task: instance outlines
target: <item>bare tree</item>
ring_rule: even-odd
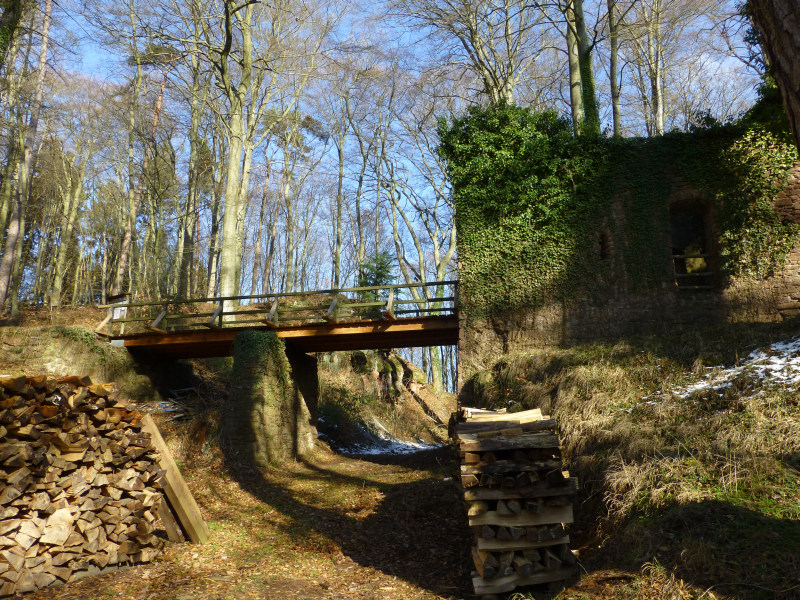
[[[473,73],[482,83],[482,92],[491,104],[514,101],[514,90],[520,80],[526,77],[526,69],[545,48],[537,42],[537,29],[542,23],[542,16],[538,4],[519,0],[395,0],[394,12],[416,25],[431,31],[431,36],[444,43],[444,47],[447,51],[446,59],[462,66]]]
[[[47,0],[44,9],[36,84],[30,119],[25,133],[21,151],[22,161],[12,207],[11,215],[2,256],[0,260],[0,307],[5,306],[11,284],[11,277],[18,251],[17,245],[24,227],[24,212],[30,190],[31,171],[34,158],[34,148],[42,106],[48,51],[50,23],[53,5],[52,0]]]

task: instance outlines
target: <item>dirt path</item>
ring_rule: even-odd
[[[410,455],[348,458],[324,450],[307,460],[268,470],[239,470],[220,457],[201,456],[186,461],[195,467],[184,474],[212,529],[212,539],[207,545],[173,544],[153,563],[134,567],[24,596],[26,600],[447,600],[472,599],[469,556],[470,536],[459,488],[452,478],[457,464],[451,450],[443,449]],[[726,597],[690,588],[656,564],[639,572],[600,569],[584,575],[580,582],[558,595],[558,600],[660,600],[664,598],[718,600]]]
[[[279,469],[236,471],[226,468],[221,458],[187,474],[187,479],[212,529],[212,541],[204,546],[172,543],[158,561],[25,596],[31,600],[86,600],[120,598],[141,600],[238,599],[417,599],[462,598],[469,595],[468,532],[457,486],[452,479],[454,461],[446,449],[414,455],[358,460],[322,452],[305,462],[289,464]]]

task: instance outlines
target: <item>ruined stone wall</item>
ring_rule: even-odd
[[[463,382],[476,372],[493,364],[504,354],[524,352],[548,346],[617,339],[633,335],[660,334],[676,327],[706,326],[740,322],[779,322],[800,316],[800,244],[790,252],[783,270],[765,281],[736,280],[727,288],[710,292],[689,292],[671,289],[643,294],[622,294],[602,304],[585,301],[553,303],[538,309],[522,308],[497,316],[462,318],[460,340],[460,378]]]
[[[800,316],[800,242],[789,253],[780,271],[765,280],[736,279],[709,291],[680,290],[670,282],[648,292],[631,292],[630,282],[619,279],[612,296],[602,301],[594,300],[589,297],[550,302],[539,308],[522,307],[495,316],[475,316],[462,309],[460,341],[460,384],[465,383],[473,374],[494,364],[504,355],[529,351],[543,347],[595,341],[611,341],[634,335],[662,334],[675,328],[701,327],[731,323],[757,323],[780,322]],[[792,170],[787,187],[775,199],[775,209],[784,221],[800,222],[800,161]],[[687,185],[675,185],[669,203],[700,197],[699,192]],[[608,246],[615,264],[622,259],[619,250],[626,240],[614,239]],[[669,244],[668,240],[654,240],[654,251],[658,251],[657,245]],[[615,210],[615,219],[621,220],[627,217],[619,210]],[[717,232],[713,222],[708,229],[713,238]],[[619,274],[624,273],[621,263],[613,270]],[[469,306],[469,298],[461,297],[462,306]]]

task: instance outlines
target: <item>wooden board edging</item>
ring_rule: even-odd
[[[141,421],[142,429],[151,434],[151,442],[160,454],[159,467],[165,472],[160,482],[170,505],[191,542],[202,544],[208,541],[210,537],[210,531],[195,501],[178,468],[172,455],[155,423],[150,415],[144,415]]]

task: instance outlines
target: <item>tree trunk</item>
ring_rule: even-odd
[[[14,261],[14,267],[12,272],[10,302],[10,316],[14,319],[19,318],[19,294],[22,280],[24,240],[19,240],[16,245]],[[27,202],[24,202],[20,218],[20,231],[24,232],[26,227],[26,214]]]
[[[584,113],[579,50],[575,20],[575,13],[573,3],[569,2],[566,8],[565,15],[567,24],[566,35],[569,74],[570,96],[570,103],[574,134],[579,135],[583,128]]]
[[[619,26],[617,0],[607,0],[608,11],[610,55],[609,60],[609,76],[611,93],[612,107],[613,137],[621,137],[621,118],[620,95],[620,85],[618,71],[619,49]]]
[[[0,15],[0,65],[4,64],[7,52],[16,37],[16,32],[23,14],[25,0],[9,0],[3,3],[3,9]]]
[[[574,10],[574,22],[576,29],[576,38],[578,49],[578,55],[584,116],[583,135],[600,136],[600,120],[597,102],[592,57],[592,46],[589,42],[585,21],[583,6],[583,0],[573,0]]]
[[[796,145],[800,148],[800,4],[795,0],[750,0],[748,4],[752,20],[760,32],[763,49],[769,62],[769,69],[781,92],[783,102],[794,137]]]
[[[26,135],[23,152],[23,159],[20,171],[9,228],[0,265],[0,308],[4,307],[8,298],[12,272],[16,253],[16,246],[22,231],[22,221],[24,213],[23,203],[27,201],[29,191],[34,148],[42,102],[48,50],[50,21],[52,10],[52,0],[46,0],[44,18],[42,29],[42,38],[39,59],[36,87],[29,126]]]
[[[341,262],[342,240],[343,214],[343,202],[344,196],[343,191],[344,179],[345,175],[344,170],[344,146],[347,135],[345,130],[337,142],[338,172],[338,176],[336,200],[336,208],[334,228],[333,276],[333,288],[337,289],[341,287]]]
[[[253,50],[251,32],[253,5],[249,3],[244,9],[244,13],[238,20],[241,36],[241,77],[239,83],[235,85],[231,82],[228,62],[231,45],[227,45],[221,56],[217,67],[220,72],[220,78],[230,106],[228,121],[227,171],[225,193],[225,202],[220,260],[220,296],[234,296],[238,294],[242,255],[244,214],[247,190],[243,180],[246,175],[247,139],[245,115],[245,106],[252,88]],[[228,12],[231,8],[226,2],[226,38],[232,40],[234,35],[232,21],[233,16]]]
[[[266,179],[262,190],[262,194],[255,242],[254,242],[252,266],[250,290],[250,294],[253,295],[257,294],[258,284],[259,264],[263,272],[263,261],[261,257],[261,251],[263,240],[266,202],[268,194],[268,179]]]
[[[195,251],[195,231],[197,224],[199,173],[198,156],[200,149],[200,135],[199,131],[202,108],[206,103],[200,99],[201,92],[199,59],[193,53],[192,63],[191,114],[190,127],[188,135],[190,142],[190,149],[187,192],[183,215],[180,221],[180,240],[177,291],[178,298],[186,298],[191,296],[191,275],[193,271],[193,263]]]
[[[136,41],[135,16],[131,2],[129,14],[132,30],[132,59],[137,67],[132,84],[127,127],[128,149],[128,163],[127,218],[124,232],[120,247],[116,273],[109,293],[113,296],[122,293],[126,271],[129,271],[129,261],[132,248],[131,248],[136,229],[136,223],[139,206],[140,194],[138,197],[136,190],[142,183],[136,184],[135,179],[136,169],[135,165],[134,140],[136,125],[136,106],[138,99],[142,77],[142,69]]]
[[[219,216],[221,205],[221,200],[222,174],[218,171],[212,193],[211,210],[210,220],[211,226],[209,240],[206,297],[213,297],[217,290],[218,279],[219,243]]]
[[[72,245],[73,232],[79,211],[83,190],[83,182],[91,151],[87,144],[83,149],[86,153],[78,170],[73,170],[66,156],[61,157],[64,163],[64,175],[69,188],[62,193],[62,203],[63,217],[60,242],[57,251],[56,267],[53,276],[53,291],[50,303],[51,308],[60,307],[63,284],[66,275],[68,254]]]

